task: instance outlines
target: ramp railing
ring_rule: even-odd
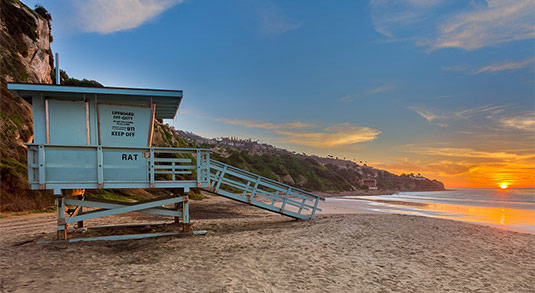
[[[210,191],[229,198],[246,203],[291,217],[301,219],[313,219],[317,211],[321,211],[318,207],[319,201],[325,198],[314,194],[279,182],[211,159],[210,164]]]

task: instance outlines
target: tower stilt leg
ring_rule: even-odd
[[[188,233],[191,231],[191,227],[189,215],[189,201],[188,194],[186,191],[184,195],[185,196],[185,200],[182,202],[183,216],[183,231],[184,233]]]
[[[60,240],[66,240],[67,238],[67,225],[65,221],[65,203],[61,189],[54,189],[54,194],[56,197],[57,222],[57,239]]]

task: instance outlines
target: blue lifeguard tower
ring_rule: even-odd
[[[173,119],[183,97],[183,91],[108,87],[98,88],[42,84],[8,83],[8,88],[32,104],[34,142],[28,144],[28,179],[31,190],[53,190],[56,197],[58,239],[67,240],[67,226],[76,222],[80,228],[86,220],[129,212],[138,212],[169,216],[181,221],[185,232],[189,231],[190,221],[189,216],[188,193],[191,188],[200,188],[242,202],[298,219],[313,219],[318,208],[318,204],[322,197],[240,169],[210,159],[210,150],[198,148],[164,148],[152,146],[155,119]],[[134,203],[115,202],[85,198],[84,189],[116,189],[121,188],[178,188],[183,190],[183,194]],[[120,239],[137,238],[168,235],[168,233],[121,236]],[[83,207],[98,208],[84,212]],[[76,207],[67,212],[66,205]],[[174,203],[174,208],[161,207]],[[111,236],[98,239],[118,239]]]

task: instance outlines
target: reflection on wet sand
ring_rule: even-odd
[[[360,200],[377,203],[382,206],[381,211],[388,212],[419,215],[473,222],[487,224],[517,231],[535,233],[535,210],[498,207],[493,207],[469,205],[433,203],[428,203],[398,200],[373,199],[369,198],[350,198],[354,200]]]

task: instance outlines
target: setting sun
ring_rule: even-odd
[[[509,186],[509,184],[507,183],[501,183],[499,184],[500,188],[500,189],[504,190],[508,188]]]

